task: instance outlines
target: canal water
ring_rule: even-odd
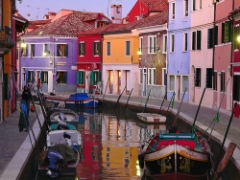
[[[154,133],[161,131],[166,131],[166,125],[147,125],[139,121],[136,115],[136,112],[128,111],[125,113],[118,109],[114,111],[112,106],[105,106],[100,110],[91,110],[79,112],[75,110],[79,115],[79,121],[77,129],[81,132],[83,141],[83,147],[82,160],[77,168],[77,175],[78,179],[88,179],[92,180],[107,179],[136,180],[140,179],[143,173],[138,164],[138,155],[141,150],[141,146],[149,140]]]

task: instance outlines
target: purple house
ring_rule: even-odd
[[[21,89],[25,84],[35,89],[40,89],[45,92],[76,92],[77,72],[77,65],[76,65],[78,54],[78,39],[77,37],[80,33],[109,23],[111,21],[101,13],[84,12],[68,10],[61,10],[51,22],[40,27],[26,34],[21,37],[21,62],[20,75]]]

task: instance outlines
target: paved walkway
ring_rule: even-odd
[[[0,125],[0,135],[1,139],[0,144],[0,180],[15,180],[22,167],[26,160],[31,149],[30,139],[27,132],[19,132],[18,127],[18,119],[20,114],[19,107],[18,110],[5,119]],[[240,144],[239,138],[240,136],[240,119],[233,118],[229,131],[225,145],[227,147],[232,140],[239,147],[235,149],[233,157],[240,168],[240,150],[239,152]],[[196,126],[204,130],[206,130],[213,120],[216,114],[217,110],[211,109],[212,108],[201,107],[197,119]],[[212,134],[215,138],[222,141],[226,131],[231,114],[229,113],[220,112],[220,119],[219,123],[215,123],[214,132],[213,130]],[[183,103],[181,107],[179,116],[185,118],[190,124],[193,120],[196,114],[198,106],[186,103]],[[40,112],[40,108],[41,107],[37,106],[37,113],[30,113],[30,123],[33,127],[33,132],[39,133],[39,127],[37,119],[43,121],[43,117],[41,113],[37,114]],[[146,98],[136,97],[131,97],[129,103],[134,105],[139,106],[139,112],[142,111],[146,101]],[[150,97],[147,107],[159,109],[159,108],[163,100],[157,99],[151,99]],[[118,96],[106,95],[103,100],[116,102]],[[175,102],[174,108],[169,108],[173,113],[177,113],[178,108],[180,104],[179,102]],[[121,103],[126,103],[128,96],[122,96],[120,100]],[[162,108],[167,108],[170,102],[165,101]],[[101,96],[97,96],[101,99],[104,98]],[[64,95],[69,96],[65,93]]]

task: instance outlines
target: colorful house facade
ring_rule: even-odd
[[[109,22],[109,19],[100,13],[74,11],[70,10],[61,10],[51,22],[36,29],[22,36],[21,39],[27,45],[22,49],[21,64],[21,87],[28,85],[33,87],[34,89],[39,88],[46,92],[76,92],[77,88],[76,81],[77,83],[77,64],[76,64],[78,56],[78,40],[77,36],[82,32],[99,27]]]
[[[167,39],[167,19],[168,13],[166,10],[165,12],[153,15],[145,18],[144,23],[146,27],[134,29],[133,32],[139,34],[139,92],[139,96],[147,96],[151,88],[150,97],[164,97],[166,90],[165,91],[166,81],[166,55],[167,45],[166,47]]]
[[[224,0],[226,1],[217,2],[215,5],[215,25],[218,29],[217,38],[218,36],[217,44],[214,49],[214,63],[213,65],[214,69],[214,73],[213,78],[214,86],[213,107],[220,108],[221,110],[230,111],[232,110],[232,104],[233,100],[232,93],[233,92],[232,85],[232,71],[231,67],[232,55],[232,22],[229,18],[230,13],[233,11],[233,0]]]
[[[212,32],[214,31],[214,5],[211,0],[206,1],[200,1],[200,3],[193,2],[189,4],[187,8],[185,7],[183,8],[190,10],[188,16],[190,16],[190,22],[191,29],[189,33],[190,42],[188,39],[188,51],[190,52],[189,81],[189,103],[199,104],[204,88],[206,87],[205,93],[203,98],[202,105],[212,107],[213,103],[213,96],[214,88],[212,80],[213,66],[213,53],[214,45],[218,42],[213,38],[217,36],[217,32]],[[215,41],[215,44],[212,42]],[[208,14],[208,16],[205,15]]]
[[[190,58],[190,34],[191,18],[190,13],[191,1],[183,1],[187,3],[185,3],[181,0],[175,0],[177,1],[169,0],[169,10],[168,33],[168,48],[167,53],[168,57],[167,66],[167,72],[168,76],[167,81],[168,81],[167,94],[167,99],[171,99],[175,94],[175,99],[179,101],[183,98],[184,91],[185,93],[183,101],[188,102],[189,98],[189,80]]]
[[[230,19],[232,19],[233,25],[233,38],[232,59],[231,63],[233,80],[233,91],[232,95],[233,99],[233,103],[237,103],[237,105],[234,116],[240,118],[240,14],[239,10],[240,6],[240,1],[235,1],[234,8],[234,9],[230,14]]]

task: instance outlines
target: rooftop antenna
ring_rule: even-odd
[[[38,7],[36,8],[38,9],[36,18],[38,21],[39,13],[40,8]]]

